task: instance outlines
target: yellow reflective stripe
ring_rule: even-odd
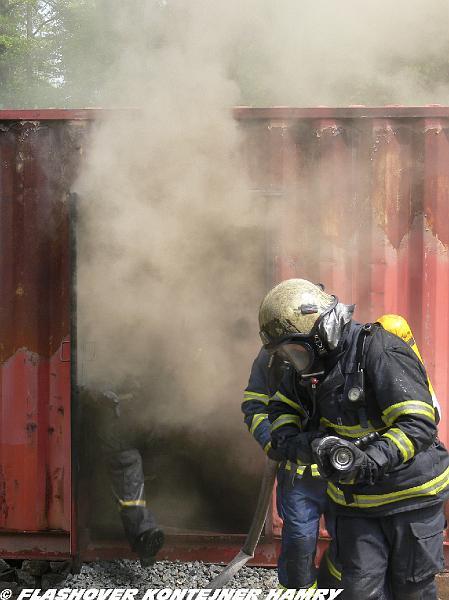
[[[294,424],[298,426],[299,428],[300,424],[300,418],[301,417],[293,415],[285,414],[280,416],[275,420],[271,426],[271,430],[274,431],[279,428],[287,424]]]
[[[302,414],[305,415],[305,413],[302,407],[296,402],[295,402],[284,395],[277,391],[270,399],[271,402],[275,401],[279,401],[284,403],[296,410]]]
[[[317,464],[307,464],[303,463],[298,458],[296,462],[299,468],[297,469],[302,468],[302,470],[301,474],[304,472],[305,468],[310,467],[312,476],[316,477],[317,476],[321,476],[319,469]]]
[[[341,425],[334,423],[323,417],[319,420],[321,424],[332,429],[337,433],[342,436],[347,437],[351,437],[355,438],[362,437],[370,433],[377,431],[383,431],[385,428],[376,429],[369,420],[367,428],[363,428],[360,424],[352,426],[347,426]]]
[[[332,562],[329,556],[329,552],[327,550],[326,555],[326,563],[329,571],[331,575],[337,579],[339,581],[341,581],[342,577],[342,573],[336,567]]]
[[[392,428],[388,430],[388,432],[384,433],[382,437],[390,439],[397,447],[400,451],[403,457],[404,463],[413,458],[415,453],[415,449],[410,439],[403,431],[398,428]]]
[[[243,401],[243,402],[252,401],[259,401],[268,406],[269,398],[266,394],[264,394],[253,392],[244,392]]]
[[[125,507],[138,506],[145,507],[146,505],[146,501],[144,500],[132,500],[126,501],[119,499],[118,500],[118,501],[121,507]]]
[[[307,467],[306,465],[298,465],[300,466],[295,465],[296,467],[296,473],[299,475],[303,475]],[[292,462],[288,460],[286,463],[285,468],[286,470],[291,471],[292,469]]]
[[[435,416],[434,407],[426,402],[415,400],[409,400],[389,406],[386,410],[383,411],[384,418],[388,425],[391,425],[401,416],[409,414],[418,414],[428,417],[433,423],[435,420]]]
[[[268,414],[264,413],[260,413],[262,414],[257,414],[253,416],[252,423],[250,430],[251,435],[252,433],[253,435],[257,428],[264,420],[268,418]]]
[[[248,390],[244,392],[244,397],[248,396],[252,396],[260,398],[268,398],[267,394],[259,393]]]
[[[263,449],[265,453],[269,453],[268,452],[271,448],[272,447],[271,442],[271,441],[269,442],[265,445]]]
[[[434,496],[449,486],[449,466],[444,472],[437,477],[421,485],[391,493],[374,495],[363,495],[353,494],[354,504],[362,508],[370,508],[377,507],[394,502],[426,496]],[[335,503],[345,506],[347,505],[342,491],[331,482],[329,482],[327,492],[328,494]]]
[[[340,485],[354,485],[355,483],[355,474],[352,478],[344,481],[343,482],[340,478],[339,481]]]
[[[317,589],[317,580],[315,580],[315,581],[311,587],[309,587],[307,591]]]
[[[321,476],[321,474],[320,472],[317,464],[312,464],[311,467],[311,472],[313,477],[317,477]]]

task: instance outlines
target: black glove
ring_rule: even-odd
[[[383,468],[367,452],[360,449],[352,442],[332,436],[328,436],[312,443],[313,450],[321,475],[328,480],[349,484],[359,484],[357,483],[372,485],[383,476]],[[347,449],[353,455],[353,462],[348,470],[342,470],[336,469],[333,465],[330,457],[336,446],[343,447]]]
[[[270,447],[267,452],[267,454],[268,458],[276,462],[281,462],[285,459],[281,452],[277,450]]]
[[[380,471],[376,462],[364,451],[351,442],[347,442],[346,444],[354,454],[354,462],[352,467],[349,471],[340,472],[338,479],[341,483],[352,484],[365,484],[372,485],[380,478]]]
[[[318,438],[312,441],[311,445],[311,449],[314,460],[318,465],[321,476],[330,480],[336,471],[332,466],[330,460],[330,452],[335,446],[341,442],[341,439],[334,436],[323,436],[325,437]]]
[[[311,447],[311,443],[318,438],[322,437],[324,433],[316,432],[305,432],[284,438],[280,436],[276,441],[276,450],[282,453],[284,457],[294,462],[298,460],[303,464],[311,464],[315,463],[314,455]]]

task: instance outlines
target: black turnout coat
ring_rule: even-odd
[[[375,324],[366,337],[364,352],[365,402],[362,412],[349,401],[347,395],[355,380],[357,368],[357,343],[363,328],[359,323],[351,322],[344,336],[341,352],[323,381],[317,385],[315,401],[321,430],[352,441],[376,430],[381,438],[368,446],[367,452],[377,463],[385,466],[385,475],[373,484],[348,484],[329,482],[328,494],[338,513],[375,516],[388,515],[438,503],[449,495],[449,455],[437,437],[436,413],[429,391],[425,369],[410,347],[399,338]],[[270,398],[267,409],[273,437],[300,433],[303,419],[301,404],[295,401],[294,375],[289,380],[283,379],[284,389]]]

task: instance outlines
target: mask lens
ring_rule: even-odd
[[[296,371],[300,373],[307,371],[312,365],[314,361],[314,354],[312,348],[307,345],[304,345],[296,343],[289,343],[287,344],[283,344],[277,351],[282,358],[292,364]]]

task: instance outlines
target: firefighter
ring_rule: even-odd
[[[269,398],[274,394],[292,407],[300,407],[301,415],[289,415],[283,422],[284,431],[292,424],[295,432],[299,423],[303,431],[317,426],[316,412],[311,400],[309,385],[298,383],[297,387],[289,382],[296,377],[292,367],[261,349],[252,367],[248,385],[245,391],[242,406],[245,422],[250,432],[270,459],[281,462],[277,476],[276,498],[278,514],[283,520],[281,550],[278,560],[278,575],[280,586],[288,589],[309,588],[316,586],[316,569],[314,563],[319,527],[320,516],[327,511],[328,505],[326,493],[327,482],[319,476],[317,465],[303,465],[300,460],[288,461],[282,454],[271,447],[271,429],[267,414]]]
[[[272,429],[271,440],[272,448],[286,459],[312,463],[318,459],[320,473],[328,480],[327,492],[336,518],[336,538],[342,573],[341,583],[347,600],[383,598],[387,587],[395,600],[437,599],[433,576],[443,568],[443,503],[449,494],[449,455],[437,438],[437,412],[434,407],[424,367],[409,345],[379,325],[365,326],[352,320],[353,307],[346,306],[317,286],[301,278],[283,282],[271,290],[262,302],[259,315],[261,337],[266,350],[291,364],[302,381],[315,381],[313,400],[319,411],[321,439],[301,430],[302,407],[287,402],[275,394],[269,401],[267,412]],[[331,460],[333,445],[328,443],[331,437],[340,444],[342,439],[353,459],[349,470],[344,471]],[[369,433],[377,437],[364,450],[353,442]]]
[[[424,363],[409,324],[405,318],[399,315],[393,314],[384,314],[376,320],[383,328],[399,337],[410,346],[420,361]],[[338,587],[338,582],[341,582],[341,567],[338,562],[336,551],[336,545],[332,543],[324,555],[324,559],[320,565],[319,582],[320,587]],[[427,382],[429,390],[436,413],[437,422],[441,421],[441,408],[430,380],[428,377]],[[385,595],[385,600],[390,597],[386,588]],[[426,600],[423,596],[422,600]]]
[[[125,534],[131,548],[139,557],[141,566],[146,567],[153,565],[157,554],[164,544],[164,533],[156,522],[155,517],[146,505],[144,483],[144,477],[141,454],[137,446],[138,432],[139,427],[135,418],[135,407],[141,395],[141,391],[136,381],[122,389],[97,392],[81,387],[81,400],[90,412],[94,411],[94,434],[106,463],[114,497],[117,503]]]

